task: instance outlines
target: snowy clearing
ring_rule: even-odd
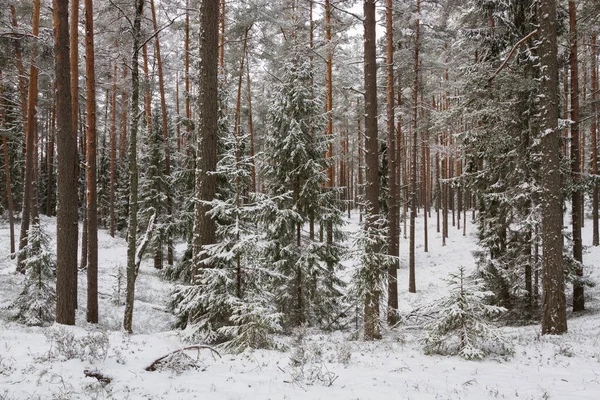
[[[86,273],[79,273],[79,306],[76,327],[31,328],[9,321],[6,307],[18,294],[22,277],[15,273],[15,262],[6,254],[0,255],[0,399],[191,399],[195,398],[227,400],[242,399],[486,399],[600,399],[600,343],[599,288],[595,287],[586,291],[588,312],[569,318],[569,334],[559,337],[541,337],[539,325],[502,328],[514,347],[514,354],[506,357],[491,356],[482,361],[465,361],[457,357],[425,356],[419,343],[424,333],[409,319],[397,328],[385,332],[382,340],[374,342],[355,340],[353,331],[327,333],[309,330],[301,344],[293,338],[280,337],[282,350],[255,350],[236,355],[222,353],[220,358],[208,350],[191,350],[185,353],[198,361],[199,369],[179,372],[144,370],[156,359],[185,346],[181,333],[170,329],[173,318],[164,308],[173,284],[162,281],[148,259],[144,261],[137,281],[133,336],[122,332],[123,306],[117,304],[118,268],[124,268],[126,247],[125,239],[109,237],[106,231],[100,231],[100,325],[92,326],[85,322]],[[407,254],[408,242],[402,238],[401,247],[402,260],[399,275],[400,308],[404,314],[445,294],[447,290],[442,279],[462,265],[471,270],[475,264],[471,252],[477,249],[474,228],[469,219],[466,238],[456,228],[451,229],[447,246],[442,247],[440,235],[435,232],[435,213],[429,221],[430,253],[424,253],[422,246],[422,218],[417,221],[417,294],[408,294]],[[591,247],[591,223],[587,223],[584,232],[586,270],[597,283],[600,279],[594,264],[600,257],[600,249]],[[84,374],[84,370],[95,370],[112,380],[106,384]],[[42,218],[42,226],[55,239],[55,219]],[[4,223],[0,228],[0,248],[8,248],[8,228]],[[357,228],[357,214],[345,230],[352,231]],[[303,364],[297,365],[290,360],[302,352]],[[571,288],[567,287],[567,300],[569,304]]]

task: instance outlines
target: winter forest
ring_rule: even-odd
[[[29,399],[374,399],[600,399],[600,282],[599,172],[599,4],[594,0],[30,0],[0,0],[0,400]]]

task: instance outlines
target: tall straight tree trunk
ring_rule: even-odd
[[[398,295],[397,272],[399,265],[399,193],[397,183],[397,170],[398,164],[396,150],[396,138],[394,112],[395,112],[394,79],[393,71],[394,65],[393,20],[392,14],[393,8],[393,4],[392,0],[386,0],[386,44],[387,106],[387,127],[388,151],[389,155],[388,162],[388,172],[389,192],[388,196],[389,220],[388,243],[388,254],[396,259],[388,266],[388,308],[387,319],[389,325],[395,325],[398,321]]]
[[[27,236],[30,224],[32,197],[35,162],[34,157],[36,110],[38,94],[38,83],[37,52],[37,43],[34,41],[32,48],[28,98],[27,103],[27,119],[25,137],[26,145],[25,172],[23,202],[19,246],[19,250],[23,250],[28,242]],[[34,4],[32,30],[32,35],[37,37],[39,33],[40,7],[40,0],[35,0]],[[26,254],[21,251],[18,257],[17,271],[25,274],[25,269],[24,262]]]
[[[247,60],[246,64],[247,82],[247,92],[248,114],[248,123],[250,146],[251,168],[251,192],[258,192],[257,181],[256,166],[254,157],[255,155],[255,142],[253,122],[252,103],[252,97],[251,86],[249,60],[248,56],[248,52],[246,50],[246,56]]]
[[[363,176],[363,171],[364,167],[363,162],[363,148],[364,150],[363,141],[363,135],[361,125],[362,116],[364,113],[361,109],[359,100],[357,103],[357,114],[359,115],[357,119],[358,152],[358,178],[357,176],[358,184],[358,196],[360,197],[359,204],[359,222],[363,223],[362,222],[363,218],[363,203],[364,205],[363,192],[364,185]]]
[[[575,185],[572,195],[572,222],[573,244],[573,253],[574,259],[580,264],[575,271],[579,279],[583,276],[582,255],[582,192],[580,188],[580,179],[581,171],[580,166],[581,158],[579,122],[579,75],[577,35],[576,8],[575,1],[569,1],[570,50],[571,94],[571,167],[573,184]],[[584,288],[580,281],[576,280],[573,285],[573,312],[585,310]]]
[[[127,255],[126,302],[124,316],[124,328],[126,332],[132,333],[133,312],[135,293],[135,284],[138,272],[138,262],[137,258],[142,256],[137,254],[137,223],[138,201],[138,175],[137,152],[137,139],[139,120],[139,98],[140,94],[139,79],[139,54],[141,38],[141,21],[143,13],[144,0],[136,0],[135,5],[135,14],[132,33],[133,39],[133,46],[131,66],[131,80],[132,84],[131,103],[131,119],[128,160],[130,193],[129,206],[129,222],[127,240]]]
[[[378,144],[377,111],[376,43],[375,0],[364,0],[364,71],[365,93],[365,140],[366,186],[366,221],[365,228],[368,236],[377,235],[376,222],[378,218],[379,210]],[[374,271],[379,267],[371,262],[364,267],[369,269],[372,277],[366,285],[364,312],[364,340],[371,340],[379,338],[380,334],[379,320],[380,282],[375,282],[373,277],[380,276]],[[380,253],[379,245],[367,244],[375,248],[366,249],[367,252]]]
[[[56,288],[57,296],[56,321],[61,324],[74,325],[75,321],[75,311],[77,304],[77,261],[78,229],[77,162],[77,142],[73,129],[72,118],[71,79],[69,45],[68,0],[53,0],[53,5],[56,88],[57,140],[57,160],[58,164],[57,195],[57,249]]]
[[[417,208],[417,163],[418,141],[418,111],[419,71],[419,45],[420,23],[420,9],[421,1],[417,0],[417,18],[415,22],[414,80],[413,89],[413,130],[411,162],[411,179],[410,183],[411,187],[410,200],[411,204],[410,221],[409,266],[409,293],[416,293],[415,270],[415,228]]]
[[[199,82],[198,103],[197,146],[195,186],[196,193],[193,252],[194,262],[194,279],[200,267],[211,267],[202,263],[203,259],[201,253],[202,247],[216,242],[215,222],[207,213],[210,207],[202,202],[213,201],[216,191],[216,183],[217,145],[218,117],[218,106],[216,100],[218,93],[218,87],[217,64],[219,48],[218,43],[218,21],[219,17],[218,2],[214,0],[200,0],[200,31],[199,56],[201,61],[198,68]]]
[[[540,94],[544,99],[541,111],[541,152],[544,159],[545,170],[541,175],[542,230],[543,248],[542,265],[543,275],[542,279],[544,288],[542,322],[542,334],[561,334],[567,332],[566,303],[564,289],[562,218],[561,180],[559,167],[560,163],[560,133],[558,129],[558,79],[556,25],[556,0],[541,0],[538,4],[539,31],[538,35],[539,41],[540,68],[543,72],[541,82]]]
[[[94,36],[93,11],[92,0],[85,0],[85,24],[86,66],[86,105],[87,123],[86,134],[87,138],[86,165],[87,196],[88,242],[87,289],[87,322],[98,323],[98,237],[97,214],[97,183],[96,164],[97,144],[96,121],[96,106]]]
[[[46,208],[46,215],[50,216],[54,215],[54,208],[53,210],[55,188],[54,185],[54,163],[55,141],[55,114],[56,110],[55,105],[55,100],[53,100],[50,115],[50,136],[48,145],[47,160],[47,166],[48,174]]]
[[[181,150],[181,135],[180,122],[181,118],[180,109],[180,98],[179,81],[180,83],[179,76],[179,70],[176,70],[176,98],[175,96],[176,102],[176,115],[177,121],[176,126],[177,142],[176,140],[177,146],[177,151],[180,152]]]
[[[110,225],[110,236],[114,237],[116,228],[115,207],[115,196],[116,174],[116,159],[117,143],[116,120],[117,111],[116,107],[117,75],[117,65],[115,61],[113,72],[113,81],[111,103],[111,115],[110,138],[110,178],[109,201]]]
[[[591,97],[592,99],[591,104],[592,109],[591,130],[590,134],[591,138],[591,160],[592,174],[598,175],[598,137],[597,128],[598,106],[597,104],[599,87],[598,82],[597,59],[597,34],[595,30],[591,36],[591,47],[590,51],[591,55]],[[599,186],[597,182],[593,182],[592,208],[593,230],[593,237],[592,242],[594,246],[600,245],[599,213],[598,214],[599,192]]]
[[[78,49],[79,37],[78,33],[79,23],[79,0],[72,0],[70,4],[71,8],[70,23],[70,56],[72,115],[72,131],[77,139],[79,135],[78,128],[79,116],[80,112],[79,107],[79,53]],[[82,209],[83,225],[81,235],[81,255],[80,268],[83,269],[87,268],[87,249],[88,245],[87,224],[87,195],[86,190],[83,190],[82,197]],[[84,159],[87,149],[85,144],[86,138],[83,131],[80,143]],[[79,176],[79,164],[77,164],[77,173]]]
[[[167,111],[165,95],[164,75],[163,74],[162,59],[160,49],[159,28],[155,9],[154,0],[150,0],[153,24],[155,33],[156,47],[155,45],[159,82],[159,87],[161,106],[161,116],[164,142],[165,160],[165,175],[170,177],[171,169],[169,137],[167,119]],[[171,236],[167,232],[167,259],[169,265],[173,265],[173,245]],[[166,218],[170,220],[172,213],[173,201],[170,193],[167,193],[167,205],[168,209]],[[160,248],[155,258],[157,261],[159,254],[161,257],[160,269],[162,267],[162,244],[159,244]]]
[[[333,88],[332,79],[333,57],[333,50],[331,26],[331,9],[330,0],[325,0],[325,10],[326,67],[326,104],[327,130],[326,134],[331,138],[333,134]],[[333,141],[330,139],[327,155],[327,159],[331,162],[328,169],[328,175],[327,186],[331,192],[335,185],[335,164],[333,161]],[[326,221],[326,242],[329,246],[333,245],[333,225],[331,221]],[[333,273],[333,265],[328,262],[329,273]]]
[[[184,42],[185,50],[185,100],[186,122],[186,139],[189,140],[191,132],[191,115],[190,96],[189,57],[190,53],[189,42],[190,27],[189,20],[189,0],[186,0],[186,7],[185,30],[185,44]]]
[[[128,102],[127,93],[124,88],[121,93],[121,108],[122,112],[121,121],[121,133],[119,139],[119,161],[124,162],[126,158],[127,131],[128,111]],[[124,63],[123,68],[123,88],[127,79],[128,73],[128,68]]]
[[[142,54],[144,77],[144,104],[145,110],[146,124],[149,137],[152,131],[152,98],[150,77],[149,70],[148,55],[147,44],[144,44],[142,48]]]
[[[27,103],[27,96],[26,81],[25,72],[22,59],[22,50],[20,40],[15,40],[14,42],[16,63],[17,67],[17,71],[19,75],[18,79],[19,89],[21,104],[21,109],[24,127],[24,132],[27,132],[27,112],[28,108]],[[11,10],[12,21],[12,25],[15,29],[18,28],[18,24],[15,6],[11,4],[10,8]],[[34,4],[34,19],[35,17],[35,2]],[[39,18],[39,12],[38,15]]]
[[[220,9],[219,18],[218,22],[220,25],[220,35],[217,33],[219,37],[219,63],[220,73],[224,74],[224,69],[225,47],[225,27],[226,19],[225,21],[226,5],[226,0],[218,0]]]
[[[10,166],[8,150],[8,140],[5,135],[3,138],[3,149],[4,165],[6,184],[6,191],[9,219],[10,241],[10,253],[14,254],[16,250],[15,245],[14,218],[14,208],[12,196]],[[0,71],[0,102],[1,122],[2,130],[6,129],[6,113],[4,101],[3,86],[2,71]]]
[[[422,194],[423,216],[424,242],[424,252],[428,252],[428,215],[429,211],[428,190],[428,146],[429,132],[426,126],[421,135],[421,182],[422,188],[421,190]],[[423,82],[422,61],[419,62],[421,67],[419,73],[420,86],[419,91],[421,104],[424,104]],[[424,121],[425,115],[424,107],[420,107],[420,113],[421,117]]]

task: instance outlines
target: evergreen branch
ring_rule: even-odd
[[[537,34],[538,30],[536,29],[530,33],[520,40],[515,44],[502,64],[488,80],[488,86],[491,86],[493,80],[506,66],[511,59],[513,55],[517,48],[518,48],[530,38],[536,34]]]

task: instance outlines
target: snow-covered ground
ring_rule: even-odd
[[[221,358],[206,350],[187,352],[192,358],[199,357],[200,369],[179,373],[144,370],[157,358],[185,346],[180,333],[169,329],[174,318],[164,309],[172,284],[161,281],[148,260],[143,264],[137,281],[133,336],[121,332],[123,306],[117,304],[119,270],[125,267],[126,244],[123,238],[110,238],[105,231],[100,231],[100,324],[93,326],[85,322],[86,280],[84,272],[79,277],[80,293],[76,327],[29,328],[7,320],[8,312],[4,309],[18,294],[22,277],[15,273],[15,261],[8,256],[8,226],[0,225],[0,399],[232,399],[495,399],[600,399],[600,340],[599,287],[587,289],[587,312],[569,318],[569,333],[559,337],[541,336],[539,325],[503,328],[514,348],[514,354],[506,357],[492,356],[482,361],[467,361],[454,357],[424,355],[418,341],[424,335],[410,320],[392,331],[386,331],[382,340],[369,343],[355,340],[353,332],[324,333],[309,331],[302,346],[306,363],[295,367],[289,358],[298,354],[299,345],[289,338],[281,338],[283,350],[248,351],[238,355],[222,354]],[[429,253],[422,252],[423,221],[419,218],[417,228],[417,294],[408,294],[408,241],[403,239],[401,246],[402,261],[399,273],[400,308],[406,313],[447,293],[446,285],[442,280],[459,267],[474,268],[472,253],[476,248],[475,230],[468,217],[467,236],[451,227],[447,246],[441,247],[441,235],[436,232],[434,213],[429,225]],[[594,265],[600,258],[600,248],[591,248],[591,221],[584,227],[584,239],[586,272],[598,283],[600,276]],[[108,385],[83,375],[85,369],[95,369],[112,378]],[[55,238],[55,219],[42,218],[45,230]],[[348,231],[356,228],[357,216],[353,215]]]

